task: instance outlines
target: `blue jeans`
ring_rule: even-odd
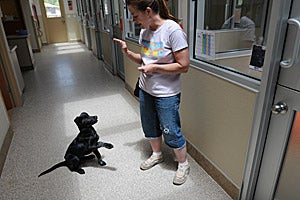
[[[181,129],[179,110],[180,98],[180,94],[174,96],[168,97],[155,97],[147,93],[140,89],[139,97],[140,99],[140,110],[142,126],[145,137],[149,139],[155,139],[163,135],[164,141],[169,147],[177,149],[182,149],[186,144],[186,140],[183,135]]]

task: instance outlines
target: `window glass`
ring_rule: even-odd
[[[264,0],[196,0],[194,13],[195,17],[190,19],[196,20],[191,24],[195,24],[193,42],[194,50],[193,55],[194,59],[208,62],[222,68],[257,79],[260,79],[263,66],[266,42],[265,33],[265,22],[268,5],[268,1]]]
[[[110,28],[110,19],[111,15],[110,10],[110,1],[108,0],[101,0],[101,13],[102,19],[101,17],[102,30],[109,32],[110,31],[109,26]]]
[[[119,2],[116,0],[114,2],[113,0],[113,5],[114,15],[113,19],[114,19],[113,25],[118,26],[120,26],[120,17]]]
[[[90,0],[88,3],[89,7],[88,5],[88,12],[90,17],[89,24],[90,22],[89,26],[94,28],[96,24],[95,13],[95,6],[94,8],[95,4],[94,6],[95,1],[94,0]]]
[[[125,7],[125,17],[126,21],[125,23],[126,37],[129,38],[136,40],[138,40],[140,31],[141,29],[140,25],[133,22],[133,18],[129,11],[127,7],[127,4]]]
[[[60,7],[59,0],[44,0],[44,4],[46,11],[47,18],[50,18],[61,17],[61,12]]]
[[[139,24],[135,24],[133,21],[133,19],[128,9],[127,8],[127,4],[125,7],[125,12],[124,10],[126,22],[125,23],[126,37],[129,38],[136,40],[138,40],[139,36],[139,35],[141,28]],[[177,17],[177,0],[166,0],[170,12],[173,16]]]

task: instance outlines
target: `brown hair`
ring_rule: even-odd
[[[153,11],[154,13],[159,14],[160,17],[164,19],[169,19],[173,20],[178,23],[179,21],[180,20],[176,18],[172,15],[171,15],[169,11],[166,3],[165,0],[126,0],[126,4],[129,5],[130,5],[141,11],[145,11],[147,7],[150,7]]]

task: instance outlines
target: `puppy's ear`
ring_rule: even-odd
[[[75,118],[74,121],[75,122],[77,126],[81,123],[82,119],[79,115],[78,117]]]
[[[88,113],[84,112],[83,111],[80,115],[80,116],[85,117],[89,116]]]

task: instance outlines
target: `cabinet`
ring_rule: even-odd
[[[22,71],[28,70],[30,69],[34,69],[34,59],[32,50],[31,45],[29,39],[30,35],[11,35],[7,36],[8,43],[10,46],[14,46],[17,45],[17,47],[16,51],[19,64]]]

